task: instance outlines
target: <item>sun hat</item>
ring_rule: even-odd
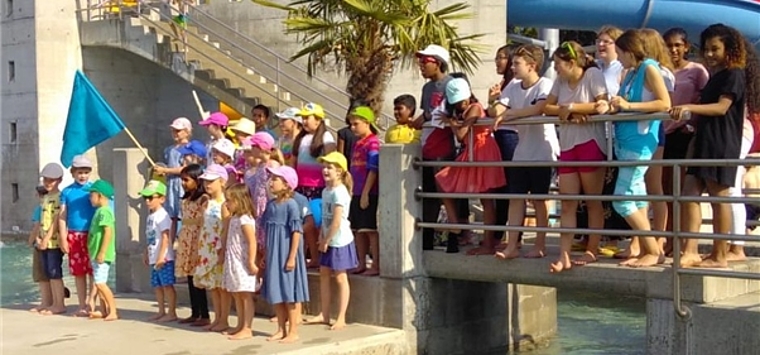
[[[73,159],[71,165],[74,168],[87,168],[92,169],[93,165],[91,161],[83,155],[76,155]]]
[[[40,175],[44,178],[55,179],[62,178],[64,173],[63,169],[59,164],[55,163],[48,163],[42,168]]]
[[[432,44],[423,49],[417,52],[415,56],[426,56],[433,57],[442,62],[448,64],[450,57],[449,52],[444,48],[438,45]]]
[[[192,155],[196,155],[200,157],[207,157],[207,149],[205,145],[201,142],[197,140],[191,140],[190,142],[179,148],[178,147],[178,152],[183,156]]]
[[[140,191],[140,196],[147,197],[156,195],[165,196],[167,188],[163,182],[156,180],[150,180],[145,188]]]
[[[450,104],[452,104],[460,102],[471,97],[471,91],[470,86],[466,80],[462,78],[454,78],[449,81],[446,86],[445,91],[446,101]]]
[[[298,176],[295,170],[289,166],[284,165],[277,167],[268,167],[267,170],[270,174],[283,178],[287,184],[291,189],[295,189],[298,185]]]
[[[223,154],[227,155],[228,157],[233,158],[235,153],[235,146],[230,140],[226,139],[219,139],[212,145],[212,149],[216,150]]]
[[[346,157],[342,153],[335,151],[318,158],[318,162],[323,163],[337,164],[343,171],[347,171],[347,166],[348,166]]]
[[[279,113],[274,114],[280,119],[288,119],[296,121],[298,123],[303,123],[303,119],[300,115],[301,109],[294,107],[290,107]]]
[[[112,185],[108,182],[106,180],[100,179],[91,184],[86,191],[99,193],[107,198],[112,199],[114,196],[114,189]]]
[[[203,180],[212,181],[220,179],[227,181],[229,177],[227,170],[223,166],[216,164],[212,164],[205,168],[203,174],[199,178]]]
[[[302,107],[298,115],[302,117],[305,117],[313,115],[320,118],[325,118],[325,113],[323,108],[321,105],[314,103],[308,103]]]
[[[256,123],[251,120],[242,116],[234,125],[230,126],[230,130],[236,131],[250,135],[256,134]]]
[[[191,131],[192,129],[192,124],[189,119],[188,119],[184,117],[180,117],[173,120],[173,121],[170,125],[171,128],[178,130],[184,130]]]
[[[376,118],[374,112],[370,107],[366,106],[359,106],[350,111],[350,116],[357,117],[369,123],[371,127],[373,127],[376,132],[379,132],[379,128],[376,124]]]
[[[204,126],[214,125],[221,126],[225,127],[229,125],[229,119],[224,113],[220,112],[211,113],[209,117],[199,122],[199,125]]]
[[[265,151],[271,151],[275,144],[275,140],[269,133],[265,132],[259,132],[247,138],[243,142],[243,149],[249,149],[253,147],[257,147]]]

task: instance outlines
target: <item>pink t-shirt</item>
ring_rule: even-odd
[[[672,96],[672,105],[675,106],[695,103],[699,102],[699,96],[701,91],[709,80],[709,74],[705,67],[701,64],[693,62],[689,62],[685,67],[675,72],[676,83],[675,84],[675,90]],[[663,122],[666,134],[671,133],[688,122],[680,121],[667,120]]]

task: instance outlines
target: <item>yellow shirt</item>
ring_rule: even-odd
[[[407,125],[395,124],[389,128],[386,132],[385,139],[385,143],[398,144],[405,144],[416,143],[420,142],[421,132],[422,131],[414,129]]]
[[[41,237],[44,238],[49,230],[57,223],[57,216],[60,209],[60,192],[52,192],[54,193],[49,193],[44,196],[41,201],[41,212],[40,229]],[[47,246],[48,249],[54,249],[59,248],[59,243],[58,234],[56,231],[51,238]]]

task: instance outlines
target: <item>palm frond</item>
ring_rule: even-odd
[[[295,9],[296,8],[292,7],[293,3],[290,4],[290,6],[286,5],[283,5],[272,1],[264,0],[251,0],[253,3],[261,5],[272,8],[274,8],[286,11],[291,11]]]

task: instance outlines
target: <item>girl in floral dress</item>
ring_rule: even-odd
[[[175,257],[175,277],[187,277],[189,295],[192,312],[190,317],[180,320],[181,324],[189,324],[193,326],[205,326],[209,324],[209,314],[206,291],[195,286],[193,277],[199,258],[198,250],[203,222],[203,215],[208,199],[202,182],[199,178],[203,172],[202,166],[195,164],[191,164],[182,169],[180,176],[185,193],[181,203],[181,209],[183,218],[182,225],[178,238],[178,246]]]
[[[209,166],[199,178],[203,181],[205,189],[209,196],[203,216],[203,227],[199,244],[199,261],[193,276],[195,285],[211,292],[213,306],[215,313],[215,320],[205,329],[213,331],[225,331],[228,327],[227,319],[229,314],[230,303],[229,296],[221,287],[222,283],[224,249],[223,222],[230,214],[225,206],[224,189],[228,176],[226,169],[220,165],[214,164]]]
[[[253,167],[254,171],[246,181],[255,210],[256,226],[256,235],[259,248],[259,257],[263,257],[263,251],[266,247],[264,242],[266,234],[265,229],[262,223],[262,216],[270,197],[267,187],[269,175],[266,168],[271,167],[275,168],[281,166],[283,163],[282,153],[275,147],[275,142],[271,135],[265,132],[258,132],[245,141],[243,147],[246,157],[251,156],[253,160],[258,162],[257,166]]]

